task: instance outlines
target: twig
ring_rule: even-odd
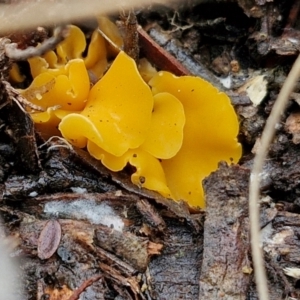
[[[300,75],[300,55],[299,55],[292,68],[282,88],[274,105],[271,113],[266,123],[266,125],[262,134],[261,144],[255,156],[252,171],[250,176],[249,191],[249,211],[250,221],[251,243],[253,262],[254,266],[256,283],[260,300],[267,300],[269,299],[267,282],[262,250],[260,246],[261,241],[260,238],[259,204],[258,204],[260,192],[259,193],[260,179],[260,175],[262,171],[264,161],[267,155],[269,146],[275,133],[275,128],[280,119],[280,117],[285,108],[289,96],[293,90],[296,83]]]
[[[130,10],[125,12],[125,10],[121,10],[120,15],[120,22],[119,20],[120,31],[123,38],[124,48],[125,53],[135,60],[137,62],[138,62],[139,56],[139,38],[137,30],[138,25],[136,16],[133,9]]]
[[[141,26],[138,26],[139,42],[142,49],[146,57],[152,57],[151,62],[153,63],[160,69],[168,71],[178,76],[189,75],[190,73],[178,60],[167,51],[159,45],[143,30]]]
[[[107,36],[99,27],[97,30],[108,43],[112,46],[119,51],[122,51],[122,49]]]
[[[3,80],[2,83],[3,83],[10,98],[11,99],[17,103],[17,104],[20,108],[22,110],[25,112],[24,108],[21,105],[21,104],[25,106],[29,107],[34,110],[44,112],[42,111],[46,111],[43,108],[32,103],[22,96],[17,90],[13,88],[9,82]],[[0,107],[1,109],[2,107],[2,106]],[[5,105],[7,104],[6,102]]]
[[[83,282],[79,288],[75,290],[73,294],[67,299],[69,300],[78,300],[80,296],[80,295],[84,290],[95,282],[102,278],[102,275],[96,275]]]
[[[121,7],[124,9],[128,9],[162,1],[154,0],[126,0],[128,1],[120,0],[111,1],[107,0],[97,0],[75,1],[70,0],[50,1],[41,1],[30,0],[12,5],[0,4],[0,13],[1,19],[0,34],[4,35],[10,32],[31,29],[40,26],[53,26],[53,23],[69,23],[86,19],[100,14],[103,15],[108,15],[117,12]],[[170,2],[176,0],[163,0]]]
[[[69,33],[68,26],[59,26],[57,29],[56,34],[42,43],[42,44],[36,47],[31,47],[31,46],[23,50],[17,48],[17,44],[15,43],[10,43],[5,45],[5,47],[6,55],[10,58],[16,61],[24,61],[32,57],[39,56],[40,56],[46,53],[47,51],[52,50],[62,41],[67,37]]]

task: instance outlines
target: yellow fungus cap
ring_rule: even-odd
[[[62,64],[66,64],[69,60],[76,58],[81,58],[81,56],[85,49],[86,45],[85,35],[84,34],[79,27],[72,25],[71,25],[67,28],[69,28],[69,35],[57,46],[56,51],[59,58],[59,59],[58,63],[64,65]]]
[[[86,42],[84,34],[77,26],[71,25],[69,27],[69,34],[67,38],[61,43],[57,47],[57,52],[59,59],[58,64],[66,64],[69,60],[77,58],[81,58],[83,59],[87,69],[93,72],[98,78],[102,76],[107,67],[107,61],[106,57],[107,55],[106,46],[105,48],[106,43],[104,39],[96,29],[91,36],[91,40],[88,48],[87,55],[84,59],[82,55],[86,47]]]
[[[137,148],[145,141],[150,125],[153,106],[153,97],[149,86],[141,79],[134,61],[123,52],[120,52],[107,73],[96,84],[91,90],[89,94],[88,101],[85,108],[80,116],[73,114],[63,119],[59,127],[64,137],[72,142],[82,136],[84,136],[112,155],[119,156],[123,155],[128,149]],[[79,127],[83,126],[84,118],[86,121],[90,130],[83,133]],[[77,118],[81,125],[75,126],[79,129],[74,130],[74,125]]]
[[[46,62],[46,67],[51,69],[55,69],[60,67],[60,65],[58,63],[58,59],[56,53],[53,51],[49,51],[43,55],[43,60],[44,58],[45,62],[41,64],[44,64],[44,66]],[[38,59],[41,57],[36,57],[29,59],[29,63],[31,59],[32,60]],[[31,71],[32,73],[32,68]],[[30,65],[32,65],[31,63]],[[34,75],[33,77],[35,77]]]
[[[58,126],[62,118],[66,116],[71,113],[70,111],[58,109],[50,107],[46,110],[47,111],[41,112],[32,113],[31,116],[35,124],[35,127],[37,131],[41,133],[44,138],[49,138],[52,136],[56,136],[60,135],[60,131],[58,130]]]
[[[54,75],[57,75],[61,73],[60,69],[65,67],[72,59],[82,59],[87,69],[93,72],[93,73],[98,79],[102,76],[108,65],[107,60],[106,42],[96,29],[93,33],[87,51],[87,56],[83,58],[82,54],[85,50],[86,46],[86,42],[84,34],[77,26],[71,25],[69,27],[69,36],[59,44],[56,49],[57,54],[53,51],[49,51],[42,57],[33,57],[28,60],[30,65],[31,71],[33,78],[44,72],[50,72]]]
[[[87,50],[85,36],[77,26],[71,26],[69,37],[57,47],[56,52],[51,51],[42,56],[29,59],[32,75],[34,79],[30,87],[21,92],[29,101],[45,109],[45,112],[32,112],[32,117],[39,128],[46,131],[45,126],[51,126],[50,134],[57,134],[57,125],[64,138],[76,146],[82,148],[86,147],[90,154],[101,161],[108,168],[113,171],[121,171],[128,163],[136,168],[131,177],[132,182],[140,187],[156,191],[166,197],[178,200],[183,199],[193,206],[205,207],[202,180],[216,169],[220,161],[237,163],[241,155],[241,145],[236,141],[239,127],[237,118],[229,98],[203,79],[191,76],[177,77],[165,71],[157,73],[145,60],[140,63],[141,76],[134,61],[121,50],[108,70],[90,91],[89,71],[99,79],[107,67],[106,57],[115,55],[119,50],[107,48],[107,43],[96,30],[93,34]],[[115,25],[111,25],[107,18],[99,18],[99,25],[108,37],[115,42],[118,47],[122,46],[122,41]],[[81,56],[86,49],[87,57]]]
[[[148,189],[153,190],[158,192],[167,198],[173,198],[170,190],[168,187],[165,176],[164,171],[158,159],[154,157],[145,151],[139,150],[141,151],[135,151],[128,162],[133,166],[136,167],[136,171],[131,177],[132,182],[137,185]]]
[[[36,76],[28,89],[21,92],[25,96],[30,95],[30,101],[34,104],[46,109],[54,106],[58,106],[62,109],[70,110],[74,111],[81,110],[84,108],[89,92],[90,84],[88,74],[83,61],[80,59],[73,59],[67,63],[65,67],[60,69],[56,74],[50,71],[46,71]],[[48,88],[44,88],[48,86]]]
[[[101,160],[102,164],[109,169],[116,172],[122,170],[129,162],[132,166],[136,167],[136,171],[131,175],[132,182],[140,187],[142,187],[159,192],[159,193],[168,198],[172,198],[171,192],[167,186],[165,175],[162,167],[159,160],[147,152],[139,148],[137,149],[132,149],[128,151],[123,155],[119,157],[117,157],[106,152],[95,144],[89,141],[87,147],[90,154],[97,159]]]
[[[153,108],[150,129],[144,142],[141,146],[141,148],[148,152],[156,158],[165,159],[171,158],[178,152],[182,145],[183,137],[183,129],[185,122],[185,115],[182,103],[174,96],[168,93],[159,93],[154,96],[154,106]]]
[[[103,165],[113,171],[120,171],[129,163],[137,169],[131,176],[132,182],[142,187],[157,191],[166,197],[172,197],[171,192],[167,185],[164,171],[158,158],[171,158],[178,152],[181,147],[183,139],[183,130],[185,122],[184,108],[180,101],[170,93],[159,93],[153,96],[149,87],[143,80],[139,74],[134,60],[121,51],[108,71],[98,83],[91,89],[86,107],[81,114],[70,114],[63,118],[59,126],[62,135],[75,146],[86,147],[92,156],[102,161]]]
[[[237,141],[237,136],[239,128],[237,117],[227,95],[220,92],[208,82],[200,78],[189,76],[177,77],[168,72],[159,72],[149,83],[152,87],[153,94],[157,94],[163,92],[168,92],[180,100],[184,108],[186,120],[182,147],[176,155],[170,159],[161,161],[166,177],[167,183],[173,195],[176,200],[182,199],[187,201],[192,206],[197,206],[204,207],[205,205],[203,194],[202,180],[217,168],[219,161],[225,161],[229,163],[237,162],[241,156],[241,146]]]
[[[11,68],[9,72],[9,79],[14,82],[16,83],[20,83],[24,81],[25,80],[25,76],[20,73],[20,70],[18,65],[16,64],[18,63],[13,63]]]
[[[94,74],[97,78],[101,78],[106,70],[108,66],[107,57],[106,45],[106,41],[104,39],[97,30],[95,30],[92,35],[90,44],[89,45],[87,56],[84,59],[85,64],[87,69]]]
[[[32,77],[35,78],[42,73],[47,72],[49,67],[49,65],[45,58],[39,57],[34,57],[29,59],[28,60],[30,67]],[[58,70],[57,69],[56,75],[60,74],[61,72]],[[51,69],[53,75],[54,75],[52,70],[55,70],[56,72],[56,69]],[[53,58],[52,56],[51,58]],[[56,55],[55,56],[56,58]]]
[[[138,67],[139,72],[147,84],[153,76],[157,74],[157,71],[150,63],[146,58],[143,58],[139,60]]]

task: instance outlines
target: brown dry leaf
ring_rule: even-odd
[[[264,75],[259,75],[250,79],[241,87],[238,90],[239,93],[246,92],[252,103],[256,106],[260,104],[267,94],[267,86],[268,82],[266,80]]]
[[[73,291],[69,289],[66,285],[63,285],[63,286],[58,289],[59,288],[50,289],[52,288],[46,288],[44,292],[45,294],[49,295],[49,300],[68,300],[73,293]]]
[[[286,121],[285,128],[287,132],[292,134],[293,135],[293,139],[292,140],[294,144],[299,144],[300,142],[300,112],[295,112],[297,113],[292,113],[287,119]]]
[[[56,220],[49,220],[46,224],[41,233],[38,240],[38,257],[41,259],[47,259],[51,257],[56,251],[59,245],[61,238],[61,227],[58,221]]]

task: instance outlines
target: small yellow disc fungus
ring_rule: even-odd
[[[127,163],[128,163],[131,153],[128,151],[124,154],[120,156],[116,156],[109,153],[99,147],[89,139],[87,143],[87,149],[90,154],[95,158],[101,161],[104,166],[112,171],[116,172],[119,171],[123,170]]]
[[[9,72],[9,76],[10,80],[16,83],[20,83],[24,81],[25,80],[25,76],[20,73],[19,66],[15,63],[13,63],[11,68]]]
[[[117,157],[106,152],[95,144],[88,140],[88,150],[91,155],[97,159],[101,160],[102,164],[109,169],[116,172],[121,170],[129,163],[136,168],[136,172],[133,173],[131,177],[132,182],[140,187],[143,187],[148,189],[157,191],[165,197],[172,198],[171,192],[167,186],[166,180],[165,176],[164,171],[158,159],[153,156],[147,152],[139,148],[127,151],[123,156]]]
[[[43,63],[42,64],[46,65],[47,70],[48,68],[53,69],[59,68],[58,59],[56,53],[53,51],[49,51],[43,55],[43,59],[46,61]],[[35,77],[37,77],[33,75],[33,65],[34,64],[30,63],[31,68],[31,72],[34,78]],[[40,57],[35,57],[31,59],[29,59],[29,63],[32,60],[38,59]],[[38,72],[39,71],[37,69],[36,72]],[[40,73],[37,73],[37,74],[38,75]]]
[[[84,117],[87,123],[92,123],[93,127],[89,126],[90,130],[95,130],[98,132],[85,132],[83,135],[110,154],[117,156],[123,155],[128,149],[137,148],[145,141],[151,122],[151,114],[153,107],[153,97],[150,88],[142,79],[137,70],[135,62],[128,56],[124,52],[120,52],[108,71],[96,84],[91,90],[89,95],[87,104],[80,117],[73,114],[63,119],[59,127],[64,137],[68,140],[78,140],[82,134],[79,126],[73,127],[76,122],[76,118],[81,124]]]
[[[28,59],[28,61],[30,66],[31,72],[32,77],[35,78],[42,73],[47,72],[48,70],[49,65],[47,61],[44,58],[40,57],[35,57]],[[57,75],[61,73],[57,70],[56,74]],[[52,73],[52,75],[54,75],[53,72]],[[53,58],[52,55],[51,58]],[[56,70],[57,69],[53,69],[54,70]],[[56,55],[55,56],[56,58]],[[52,68],[51,70],[52,71]]]
[[[237,117],[227,95],[220,92],[208,82],[200,78],[189,76],[177,77],[170,73],[166,72],[159,72],[149,83],[154,94],[163,92],[167,92],[173,95],[180,100],[183,105],[186,119],[183,142],[182,146],[178,153],[171,159],[162,161],[162,165],[166,175],[167,183],[175,199],[185,199],[190,205],[204,207],[205,205],[202,186],[202,180],[217,168],[219,161],[225,161],[229,163],[237,162],[241,156],[241,146],[237,141],[237,137],[239,126]]]
[[[143,58],[139,60],[138,67],[139,72],[147,84],[153,76],[157,74],[157,71],[150,63],[146,58]]]
[[[71,113],[70,111],[52,108],[48,108],[45,112],[32,113],[31,116],[35,124],[37,131],[41,132],[43,137],[45,138],[49,138],[52,136],[58,136],[60,135],[60,131],[58,129],[58,125],[60,122],[62,118]]]
[[[58,106],[62,109],[77,111],[83,109],[89,93],[90,84],[88,75],[84,63],[81,59],[75,59],[68,62],[65,67],[60,69],[58,73],[60,75],[55,75],[50,71],[42,73],[35,77],[30,87],[22,92],[22,94],[31,94],[33,97],[29,100],[34,104],[40,106],[46,110],[48,107]],[[52,87],[40,94],[39,90],[43,90],[45,86],[53,81]]]
[[[101,134],[97,129],[97,128],[90,119],[78,113],[72,113],[63,118],[59,125],[59,129],[61,132],[63,137],[69,141],[72,144],[77,147],[82,148],[86,147],[88,140],[99,143],[103,142],[103,138]]]
[[[65,64],[70,60],[76,58],[81,58],[81,55],[85,49],[86,45],[85,35],[84,34],[81,30],[81,29],[76,26],[70,24],[69,29],[69,35],[58,45],[56,49],[59,59],[58,63],[61,64]]]
[[[154,104],[151,123],[149,132],[145,141],[141,146],[141,148],[148,152],[156,158],[167,159],[173,157],[178,152],[182,145],[183,137],[183,129],[185,122],[185,116],[183,107],[180,101],[172,95],[168,93],[159,93],[154,96]]]
[[[64,67],[68,62],[74,59],[82,59],[87,69],[92,72],[98,79],[102,76],[108,65],[106,57],[107,55],[106,46],[105,48],[106,42],[96,29],[93,33],[87,51],[87,55],[84,59],[81,54],[85,51],[86,45],[85,34],[77,27],[73,25],[69,25],[69,34],[67,38],[57,46],[56,50],[57,54],[53,51],[49,51],[42,57],[35,57],[28,60],[30,64],[31,71],[33,78],[44,72],[50,72],[54,75],[60,74],[60,69]]]
[[[35,104],[44,108],[45,112],[32,114],[34,121],[41,128],[47,124],[54,128],[47,133],[56,133],[57,124],[62,136],[79,148],[87,147],[91,155],[100,160],[108,168],[113,171],[120,171],[129,163],[137,169],[131,176],[132,182],[140,187],[156,191],[166,197],[186,201],[192,206],[205,206],[202,184],[202,180],[216,169],[219,161],[237,162],[241,155],[241,145],[237,142],[238,126],[237,117],[227,95],[220,92],[209,83],[202,79],[190,76],[178,77],[164,71],[157,73],[155,69],[149,69],[149,63],[142,61],[140,67],[144,80],[141,76],[134,61],[121,50],[105,75],[90,89],[88,69],[99,78],[107,67],[106,56],[117,55],[118,49],[108,50],[106,41],[96,30],[93,34],[87,52],[87,57],[83,58],[82,54],[86,47],[85,35],[75,26],[71,26],[69,37],[57,47],[56,52],[50,51],[43,56],[30,59],[29,62],[34,80],[29,88],[22,92],[25,97]],[[122,39],[115,25],[105,18],[99,18],[99,25],[107,36],[115,42],[118,47],[122,46]]]
[[[100,33],[95,30],[92,35],[90,44],[88,50],[87,56],[84,59],[85,64],[87,69],[94,74],[97,78],[101,78],[106,70],[108,66],[107,57],[106,45],[106,41],[104,39],[100,34]]]
[[[167,198],[173,198],[170,189],[168,188],[164,171],[158,159],[154,157],[145,151],[140,150],[136,150],[129,160],[130,164],[136,167],[136,171],[131,177],[132,182],[137,185],[145,188],[159,192],[162,195]]]
[[[59,59],[59,63],[62,64],[68,63],[67,62],[72,59],[79,58],[83,59],[87,69],[92,72],[98,78],[100,78],[107,67],[107,58],[106,60],[107,53],[106,49],[105,44],[106,43],[104,39],[97,30],[94,31],[91,38],[86,57],[82,58],[82,55],[86,47],[86,42],[85,37],[83,33],[77,26],[71,25],[69,30],[70,30],[69,36],[61,43],[57,46],[57,52]]]

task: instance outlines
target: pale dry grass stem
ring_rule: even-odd
[[[152,4],[156,4],[160,2],[165,4],[171,2],[176,2],[176,0],[163,0],[159,1],[151,0],[113,0],[97,0],[75,1],[68,0],[52,1],[40,1],[31,0],[12,5],[6,4],[0,4],[0,17],[1,21],[0,28],[0,34],[4,35],[12,32],[35,28],[39,26],[52,26],[59,24],[68,24],[75,21],[77,22],[101,15],[106,15],[114,13],[118,13],[120,9],[130,9],[133,7],[137,8]]]
[[[263,252],[261,246],[260,233],[259,202],[260,190],[259,192],[260,182],[260,174],[262,171],[264,162],[267,156],[269,147],[275,133],[276,128],[276,124],[280,122],[280,117],[284,110],[290,94],[291,94],[300,75],[300,54],[294,64],[277,98],[262,134],[260,147],[259,147],[255,156],[252,171],[250,176],[249,193],[249,214],[250,220],[251,242],[252,255],[254,267],[256,283],[260,300],[269,300],[268,288],[266,274],[264,266]]]

